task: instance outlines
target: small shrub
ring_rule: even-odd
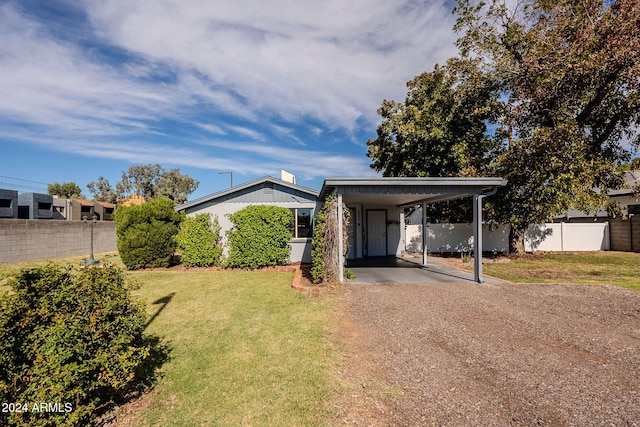
[[[234,227],[226,234],[229,247],[228,267],[253,268],[266,266],[281,265],[288,262],[291,249],[288,243],[292,236],[291,230],[294,220],[292,212],[286,208],[264,205],[251,205],[228,216]]]
[[[349,268],[345,268],[344,271],[344,277],[347,279],[352,280],[357,278],[357,277],[354,272],[350,269]]]
[[[175,236],[178,232],[181,216],[175,211],[173,202],[165,198],[158,198],[137,206],[119,207],[115,214],[118,251],[123,262],[128,269],[134,269],[150,267],[168,267],[171,263],[176,247]]]
[[[132,300],[122,271],[114,267],[88,268],[78,273],[64,268],[50,265],[45,267],[23,270],[10,284],[14,291],[0,296],[0,402],[20,402],[28,405],[27,412],[0,413],[0,425],[33,426],[65,426],[86,425],[111,401],[119,400],[138,381],[137,374],[150,354],[151,346],[143,334],[146,318],[144,306]],[[32,405],[41,403],[57,405],[57,411],[35,411]]]
[[[190,267],[220,265],[223,248],[220,243],[220,226],[216,216],[212,222],[210,213],[203,213],[195,216],[185,218],[180,225],[180,230],[175,238],[179,252],[180,251],[182,263]]]

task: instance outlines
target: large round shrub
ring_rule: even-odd
[[[175,239],[181,256],[181,260],[184,265],[191,267],[203,267],[215,265],[220,265],[223,249],[220,243],[220,235],[221,229],[216,216],[212,222],[210,213],[203,213],[192,217],[187,217],[180,223],[180,230]]]
[[[123,262],[128,269],[135,269],[149,267],[166,267],[170,264],[176,248],[175,236],[178,232],[181,216],[175,211],[173,202],[166,198],[158,198],[140,205],[124,206],[117,209],[115,215],[118,251]]]
[[[265,205],[250,205],[228,216],[234,226],[227,234],[227,240],[229,248],[229,254],[227,263],[230,267],[253,268],[285,264],[289,261],[290,249],[288,243],[292,236],[291,230],[294,222],[293,214],[289,209],[280,207]]]
[[[13,411],[0,413],[0,425],[31,426],[68,426],[87,425],[108,402],[120,399],[137,380],[137,374],[150,353],[150,342],[143,335],[146,317],[143,305],[133,302],[121,270],[113,267],[98,268],[94,267],[75,272],[61,267],[49,266],[22,271],[11,283],[12,291],[0,294],[0,402],[14,403]],[[16,403],[24,405],[17,411]]]

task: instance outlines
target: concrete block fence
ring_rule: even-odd
[[[0,219],[0,263],[5,263],[76,256],[89,255],[90,251],[90,222],[77,221],[8,219]],[[99,253],[117,250],[116,241],[115,222],[105,221],[98,221],[94,227],[94,252]]]
[[[626,220],[618,219],[614,219],[610,220],[611,249],[619,251],[640,252],[640,216],[633,216]]]

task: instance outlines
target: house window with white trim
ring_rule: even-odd
[[[294,217],[294,222],[293,226],[292,231],[293,238],[312,238],[313,213],[313,209],[309,208],[296,208],[291,210]]]

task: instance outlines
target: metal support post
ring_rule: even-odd
[[[484,196],[480,194],[478,195],[474,195],[473,206],[474,241],[474,278],[476,282],[483,283],[482,272],[482,203]]]
[[[339,264],[338,267],[339,281],[341,284],[344,283],[344,253],[343,230],[343,210],[342,195],[339,191],[337,194],[337,213],[338,235],[338,260]]]
[[[422,265],[427,267],[427,261],[428,241],[427,218],[427,212],[426,207],[427,205],[424,201],[421,206],[422,226]]]

